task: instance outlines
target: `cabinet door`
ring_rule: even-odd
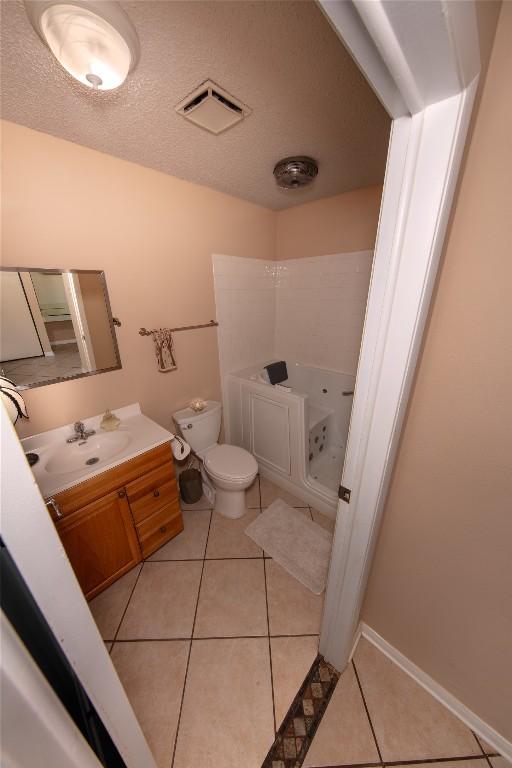
[[[87,599],[92,598],[141,561],[141,554],[126,495],[124,490],[113,492],[65,517],[57,525],[57,529],[74,571]]]

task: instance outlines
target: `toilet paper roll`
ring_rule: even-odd
[[[181,438],[173,435],[171,439],[171,447],[174,457],[178,460],[183,460],[190,454],[191,450],[190,446]]]

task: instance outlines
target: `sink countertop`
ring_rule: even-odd
[[[139,403],[112,410],[122,422],[114,432],[103,431],[99,426],[104,414],[84,419],[76,419],[82,421],[87,429],[95,429],[101,441],[102,436],[126,434],[125,444],[116,454],[93,465],[67,471],[52,472],[47,470],[47,466],[56,453],[66,447],[70,447],[70,453],[76,443],[67,445],[66,440],[74,434],[74,423],[26,438],[21,441],[25,453],[34,452],[39,455],[39,461],[31,468],[42,495],[46,498],[72,487],[77,484],[106,471],[171,440],[173,434],[142,414]],[[96,436],[92,436],[89,440],[94,441]]]

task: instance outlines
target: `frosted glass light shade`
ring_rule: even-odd
[[[55,57],[67,71],[84,85],[101,90],[110,90],[118,87],[124,82],[132,64],[132,53],[124,37],[105,19],[84,7],[71,4],[53,4],[46,7],[40,18],[40,26],[41,32]]]

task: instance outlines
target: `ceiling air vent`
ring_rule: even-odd
[[[250,114],[252,110],[211,81],[206,81],[194,91],[175,108],[177,112],[197,125],[213,133],[218,134],[237,123]]]

